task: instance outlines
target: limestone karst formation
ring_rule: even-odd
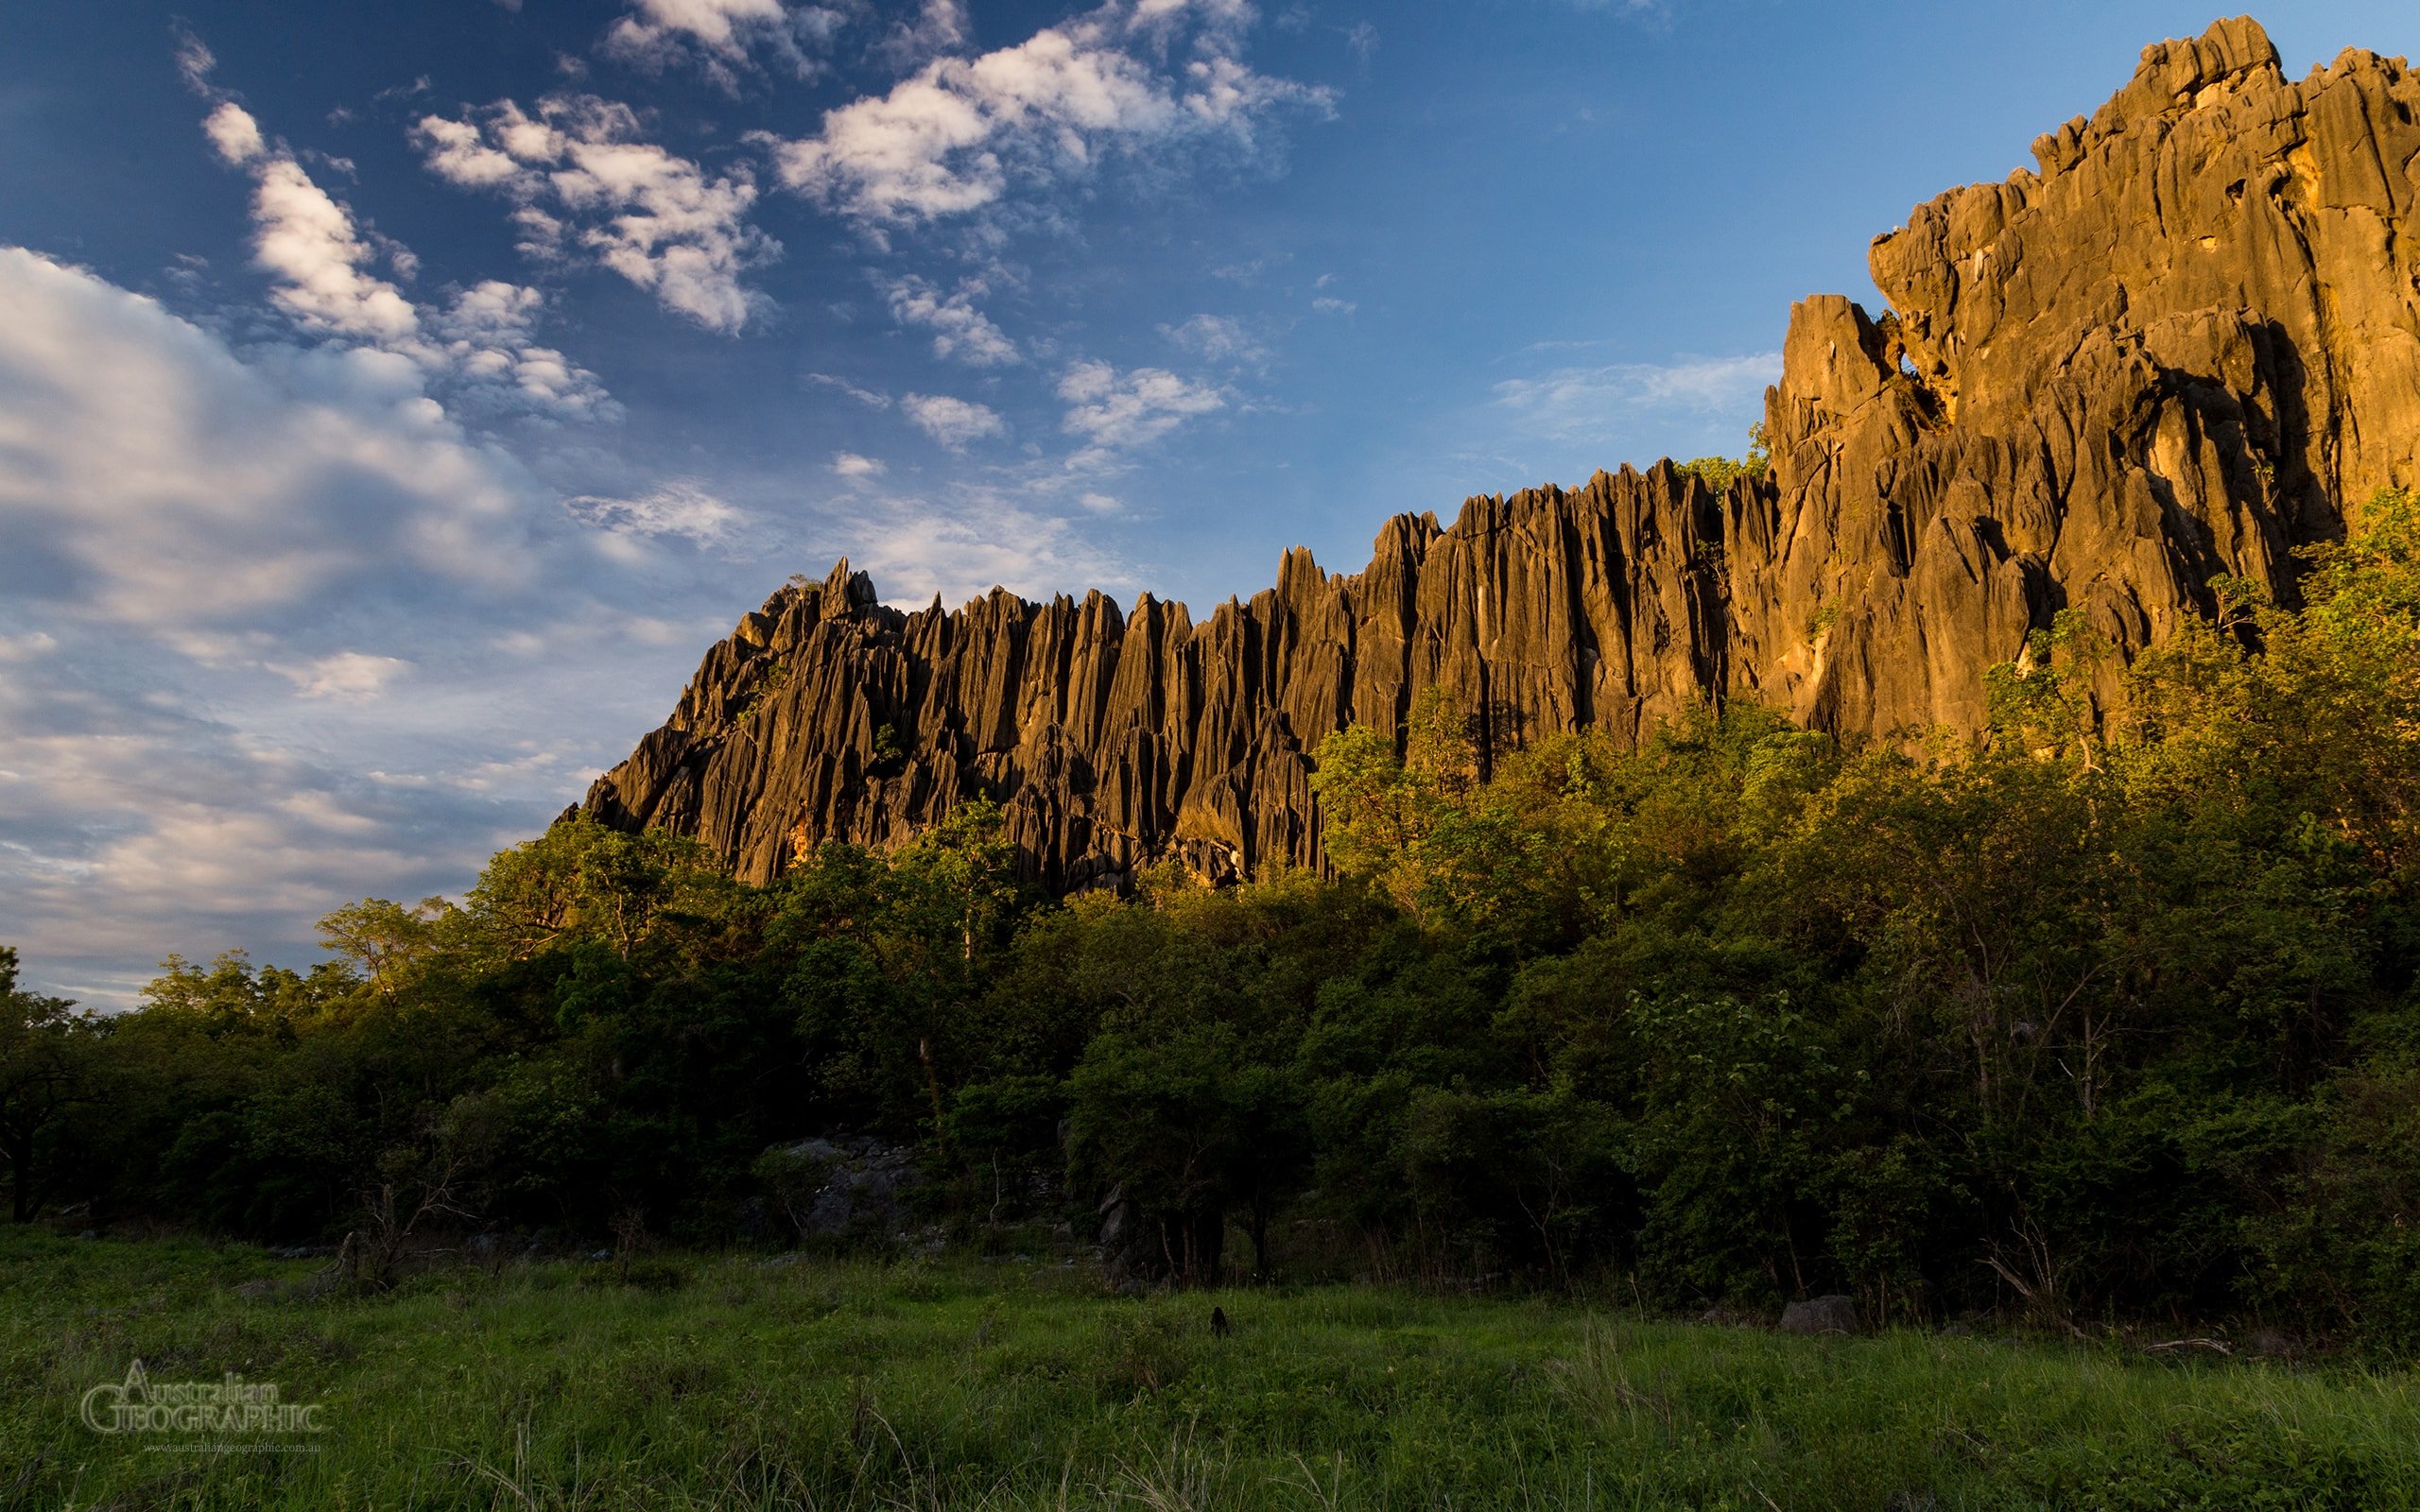
[[[784,588],[709,652],[668,722],[592,788],[584,806],[608,823],[695,834],[750,881],[768,881],[815,841],[895,844],[977,793],[995,798],[1037,875],[1057,887],[1086,885],[1169,855],[1213,875],[1321,862],[1309,753],[1348,721],[1392,729],[1422,689],[1444,686],[1503,744],[1588,726],[1629,739],[1701,698],[1760,699],[1821,729],[1882,736],[1979,727],[1986,668],[2018,657],[2028,633],[2071,607],[2128,653],[2211,609],[2210,578],[2232,573],[2292,595],[2293,545],[2335,533],[2379,487],[2420,484],[2420,81],[2398,60],[2354,50],[2293,81],[2257,24],[2242,18],[2146,50],[2132,81],[2099,111],[2036,141],[2036,168],[1941,195],[1872,246],[1871,270],[1891,309],[1878,318],[1841,296],[1810,297],[1790,311],[1783,378],[1765,400],[1771,469],[1718,493],[1669,464],[1467,503],[1449,528],[1428,514],[1388,521],[1362,573],[1332,576],[1298,548],[1284,555],[1274,587],[1194,622],[1184,606],[1143,596],[1128,611],[1099,593],[1035,605],[1000,591],[955,610],[894,611],[843,561],[822,584]]]

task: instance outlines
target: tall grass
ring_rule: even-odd
[[[625,1508],[1512,1508],[2390,1507],[2420,1505],[2420,1395],[2401,1373],[2145,1356],[2108,1346],[1998,1342],[1900,1332],[1861,1340],[1803,1341],[1743,1329],[1660,1322],[1539,1299],[1474,1299],[1352,1287],[1134,1297],[1105,1297],[1087,1270],[1053,1262],[773,1265],[741,1257],[438,1270],[377,1297],[313,1295],[313,1264],[183,1243],[117,1243],[10,1232],[0,1246],[0,1507],[613,1509]],[[240,1373],[326,1407],[309,1453],[178,1453],[82,1427],[77,1400],[139,1358],[155,1383]],[[1223,1339],[1207,1327],[1214,1302],[1236,1324]]]

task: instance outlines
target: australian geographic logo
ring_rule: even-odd
[[[281,1389],[276,1383],[251,1382],[232,1371],[212,1382],[152,1383],[137,1359],[122,1383],[99,1384],[90,1389],[81,1400],[82,1421],[93,1431],[107,1435],[141,1434],[207,1435],[238,1438],[262,1438],[323,1432],[322,1405],[281,1401]]]

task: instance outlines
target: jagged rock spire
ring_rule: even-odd
[[[2256,24],[2238,18],[2193,41],[2154,44],[2116,98],[2035,143],[2036,168],[1940,196],[1872,247],[1871,268],[1892,309],[1877,318],[1840,296],[1812,297],[1791,309],[1782,381],[1766,398],[1772,470],[1720,495],[1668,465],[1467,503],[1449,530],[1429,514],[1387,521],[1361,574],[1331,577],[1300,547],[1282,556],[1275,586],[1194,624],[1184,607],[1141,596],[1128,614],[1099,593],[1036,606],[997,591],[957,610],[890,611],[844,560],[821,586],[784,589],[709,653],[670,722],[593,787],[586,807],[611,822],[697,834],[752,881],[774,876],[803,846],[827,838],[893,844],[978,792],[1000,799],[1037,875],[1072,887],[1169,855],[1214,874],[1322,862],[1308,774],[1319,739],[1350,721],[1392,730],[1422,689],[1450,688],[1499,746],[1586,727],[1630,741],[1700,698],[1756,698],[1824,729],[1890,738],[1983,725],[1983,676],[2060,609],[2079,609],[2125,655],[2210,609],[2209,578],[2227,572],[2293,594],[2292,546],[2334,533],[2377,487],[2420,483],[2419,84],[2400,61],[2354,51],[2293,83]]]

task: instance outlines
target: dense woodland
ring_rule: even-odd
[[[1338,879],[1286,874],[1214,891],[1163,868],[1127,897],[1035,895],[982,803],[890,855],[827,846],[767,889],[735,885],[689,842],[569,820],[496,858],[459,903],[364,902],[322,922],[333,959],[308,970],[170,959],[137,1012],[101,1018],[16,989],[13,955],[0,955],[0,1128],[15,1217],[84,1228],[142,1221],[283,1243],[337,1243],[373,1282],[417,1240],[478,1232],[784,1246],[798,1172],[776,1148],[814,1133],[873,1136],[915,1152],[923,1222],[963,1240],[1061,1224],[1082,1242],[1113,1188],[1137,1204],[1174,1280],[1353,1274],[1616,1286],[1656,1306],[1753,1310],[1812,1292],[1851,1291],[1886,1318],[2021,1311],[2045,1319],[2237,1317],[2393,1351],[2420,1347],[2420,506],[2386,493],[2349,542],[2308,550],[2299,608],[2221,581],[2213,622],[2119,670],[2071,614],[1995,676],[1991,738],[1846,747],[1742,704],[1680,720],[1635,752],[1583,734],[1488,752],[1449,697],[1424,698],[1401,739],[1357,728],[1325,743],[1317,782]]]

